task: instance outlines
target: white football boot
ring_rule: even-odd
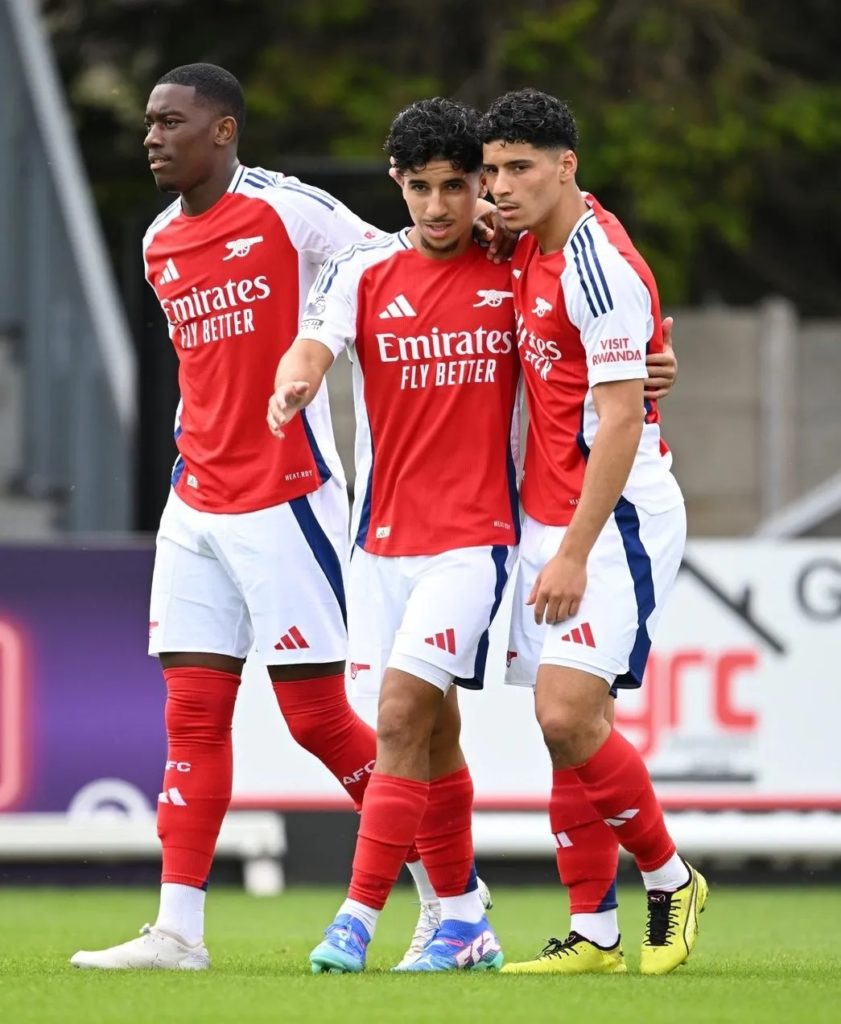
[[[163,970],[207,970],[210,966],[210,954],[202,941],[190,946],[178,936],[146,924],[140,931],[140,937],[112,947],[96,951],[79,950],[69,961],[73,966],[84,969],[127,970],[158,969]]]
[[[403,957],[394,969],[402,970],[416,961],[427,944],[433,938],[441,923],[441,903],[437,900],[421,901],[419,916],[411,942]],[[478,890],[483,906],[487,911],[494,907],[490,891],[481,878],[477,878]]]

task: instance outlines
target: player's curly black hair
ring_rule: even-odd
[[[478,133],[479,114],[476,110],[459,102],[440,97],[414,102],[395,117],[384,144],[384,150],[392,158],[400,171],[419,170],[434,160],[447,160],[456,168],[469,173],[480,170],[482,165],[482,146]]]
[[[223,116],[234,117],[240,134],[244,128],[246,117],[246,104],[241,84],[235,76],[220,66],[208,63],[194,63],[176,67],[165,74],[158,80],[157,85],[171,84],[194,87],[198,95],[216,107]]]
[[[495,141],[514,143],[520,142],[530,144],[539,149],[567,149],[575,151],[578,145],[578,133],[574,117],[567,104],[553,96],[532,88],[525,88],[507,93],[494,101],[488,110],[480,119],[479,136],[484,143]]]

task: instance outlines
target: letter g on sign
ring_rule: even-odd
[[[821,622],[830,622],[841,617],[841,563],[831,558],[820,558],[807,563],[799,573],[796,583],[796,596],[801,609],[809,618]]]

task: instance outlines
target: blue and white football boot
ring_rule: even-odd
[[[328,973],[358,973],[364,970],[370,936],[364,924],[350,914],[344,913],[338,915],[325,931],[325,938],[312,951],[309,958],[313,974]]]
[[[433,938],[429,941],[420,955],[413,963],[396,967],[392,970],[403,972],[438,972],[458,970],[497,970],[503,965],[504,959],[499,940],[485,916],[476,924],[452,920],[444,920]]]

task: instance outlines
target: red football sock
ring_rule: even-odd
[[[641,871],[651,871],[661,867],[675,852],[675,846],[666,828],[661,807],[654,791],[649,774],[642,758],[634,746],[614,728],[604,744],[588,761],[574,769],[585,790],[586,796],[606,822],[614,828],[618,839],[624,848],[634,855]]]
[[[427,806],[416,835],[416,845],[437,896],[441,898],[461,895],[477,887],[472,836],[473,785],[469,770],[466,766],[457,771],[430,781]]]
[[[374,767],[376,754],[376,732],[354,712],[347,699],[345,681],[342,674],[300,681],[272,683],[279,707],[291,734],[298,744],[316,756],[337,779],[349,794],[357,811],[361,809],[363,795]],[[410,863],[421,859],[413,845],[407,858]]]
[[[404,863],[426,809],[430,783],[382,774],[375,770],[370,779],[363,804],[348,896],[374,909],[382,909]]]
[[[557,866],[560,878],[568,890],[571,913],[592,913],[615,909],[617,905],[615,880],[617,872],[619,843],[615,833],[589,801],[575,770],[553,771],[553,784],[549,807],[550,826],[555,837]]]
[[[168,747],[166,767],[157,812],[157,827],[163,850],[162,882],[202,887],[206,885],[221,824],[231,799],[232,777],[231,724],[240,677],[234,674],[206,668],[190,667],[163,670],[168,692],[165,713]]]
[[[337,779],[349,794],[357,810],[361,807],[363,794],[373,771],[376,755],[376,732],[355,713],[348,702],[343,674],[291,682],[274,682],[273,687],[281,711],[291,734],[298,744],[316,756]]]

